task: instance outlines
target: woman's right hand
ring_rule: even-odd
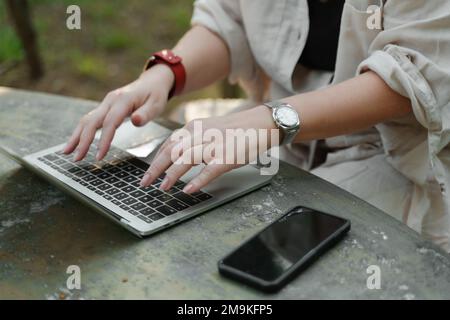
[[[87,153],[96,133],[97,129],[102,128],[101,136],[97,148],[97,160],[103,159],[109,149],[116,130],[127,116],[131,116],[132,123],[136,126],[142,126],[159,115],[163,110],[167,102],[169,93],[174,83],[174,76],[170,68],[161,64],[153,67],[142,74],[137,80],[125,86],[108,93],[100,105],[95,109],[84,116],[79,122],[77,126],[63,151],[66,155],[76,151],[73,161],[79,161],[83,159]]]

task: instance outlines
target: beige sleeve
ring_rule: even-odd
[[[230,82],[235,83],[239,80],[246,82],[253,82],[258,75],[258,67],[253,56],[247,37],[242,17],[239,0],[196,0],[194,4],[194,11],[191,23],[193,25],[202,25],[220,36],[226,43],[230,52],[231,60],[231,71],[229,77]]]
[[[450,192],[450,81],[450,0],[387,0],[383,12],[383,31],[378,34],[370,46],[369,57],[358,66],[358,73],[369,69],[377,73],[389,86],[402,95],[411,99],[414,114],[419,123],[428,130],[428,141],[430,161],[435,175],[443,190]]]

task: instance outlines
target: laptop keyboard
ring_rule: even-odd
[[[94,150],[90,150],[85,158],[78,162],[73,162],[73,155],[65,155],[62,151],[48,154],[38,158],[39,161],[68,177],[78,184],[87,188],[115,205],[139,218],[148,224],[196,205],[211,198],[210,194],[200,191],[190,195],[181,192],[185,185],[184,181],[178,180],[172,188],[165,192],[158,189],[164,176],[159,177],[152,185],[144,188],[140,187],[139,183],[148,167],[145,163],[127,152],[112,146],[107,156],[101,161],[96,161]]]

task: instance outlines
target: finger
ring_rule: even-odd
[[[202,171],[193,179],[187,184],[183,190],[184,193],[190,194],[198,191],[202,188],[221,175],[231,170],[234,166],[222,164],[216,164],[215,161],[212,161],[202,169]]]
[[[137,108],[138,109],[131,114],[131,119],[132,123],[136,126],[142,126],[144,125],[158,116],[159,112],[163,109],[166,102],[164,99],[156,97],[156,95],[151,95],[143,105]]]
[[[68,141],[65,147],[64,146],[63,152],[64,154],[68,154],[72,153],[75,149],[79,142],[81,133],[83,128],[83,126],[80,122],[80,124],[78,124]]]
[[[172,164],[172,152],[173,146],[177,143],[171,140],[164,149],[160,149],[157,154],[153,159],[150,166],[146,172],[140,183],[141,186],[147,186],[153,183],[157,178],[161,176],[164,171]],[[170,140],[170,138],[167,139]]]
[[[96,131],[98,127],[98,123],[92,122],[86,125],[85,125],[80,135],[80,139],[79,143],[77,147],[77,152],[75,156],[74,157],[74,161],[79,161],[83,159],[86,155],[93,140],[95,136]]]
[[[184,128],[174,131],[171,136],[163,143],[155,155],[149,168],[141,181],[141,186],[148,186],[157,178],[185,151],[191,148],[192,144],[192,138],[189,130]]]
[[[191,169],[193,165],[192,163],[184,163],[182,164],[174,164],[171,166],[166,170],[166,174],[160,186],[160,189],[164,191],[171,189],[178,179]]]
[[[102,122],[105,116],[109,109],[111,99],[111,94],[107,94],[101,103],[97,108],[90,112],[81,119],[79,124],[72,135],[69,141],[64,150],[65,154],[69,154],[75,150],[81,141],[81,136],[87,123],[88,124],[94,122],[98,125]]]
[[[87,115],[87,120],[84,120],[85,125],[84,125],[82,130],[77,148],[77,154],[75,157],[75,162],[83,159],[89,148],[95,136],[97,130],[101,127],[105,117],[109,110],[110,106],[106,97],[101,105],[96,109],[92,112]]]
[[[98,149],[96,157],[98,161],[104,158],[110,147],[115,134],[115,131],[129,114],[133,107],[128,100],[120,100],[111,107],[103,122],[102,127],[102,131],[100,139],[98,145]]]
[[[196,156],[195,155],[203,151],[202,145],[198,145],[188,150],[181,155],[178,159],[174,160],[172,165],[166,170],[166,174],[164,179],[160,186],[160,190],[168,190],[173,187],[176,181],[180,178],[195,165],[197,164],[195,161]]]

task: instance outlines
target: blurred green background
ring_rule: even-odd
[[[62,0],[29,0],[32,23],[37,34],[38,47],[45,73],[43,77],[36,81],[30,80],[22,46],[13,28],[4,0],[0,0],[0,85],[47,92],[97,100],[101,100],[107,92],[123,85],[135,79],[141,71],[144,63],[150,54],[160,49],[173,47],[176,42],[189,27],[193,6],[192,0]],[[187,96],[174,100],[177,104],[186,100],[207,97],[235,96],[240,94],[238,90],[221,83]],[[80,5],[82,30],[70,30],[66,29],[67,7],[72,4]]]

